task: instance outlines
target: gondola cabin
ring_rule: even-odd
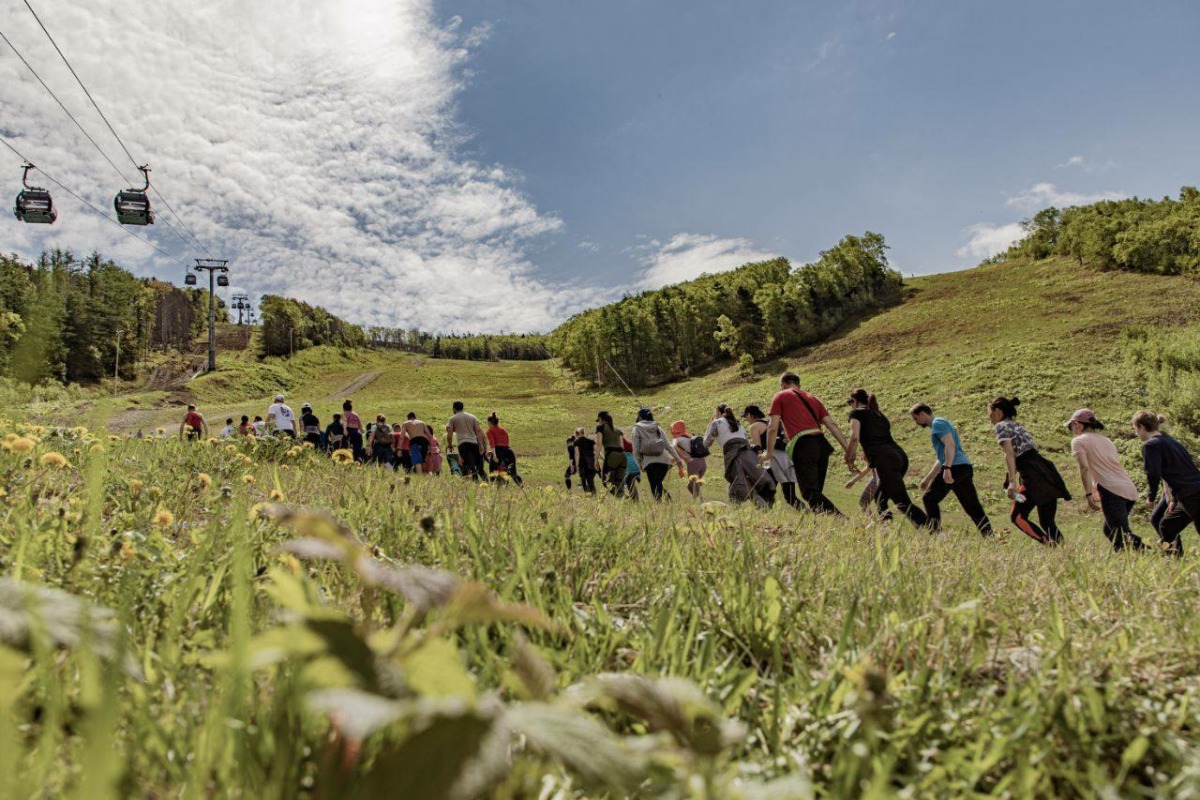
[[[197,276],[194,274],[187,274],[185,277],[185,284],[188,286],[196,286],[198,282]]]
[[[154,215],[147,196],[144,192],[133,190],[126,190],[118,193],[113,201],[118,220],[121,224],[142,226],[154,223]]]
[[[57,218],[57,214],[50,193],[45,189],[28,184],[28,172],[35,168],[32,164],[26,163],[23,168],[23,184],[24,188],[18,195],[15,202],[14,213],[19,221],[36,224],[53,224]]]
[[[222,274],[217,276],[216,280],[217,286],[222,287],[228,287],[230,282],[228,276]]]

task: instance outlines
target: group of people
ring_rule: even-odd
[[[729,405],[718,405],[704,435],[692,436],[683,420],[674,422],[667,433],[648,408],[642,408],[629,436],[615,426],[611,413],[599,412],[593,435],[579,427],[567,440],[568,465],[564,477],[568,491],[576,477],[584,491],[595,494],[597,478],[615,495],[636,496],[636,483],[644,473],[655,500],[665,497],[665,480],[673,466],[688,481],[688,491],[698,499],[713,444],[721,449],[730,500],[773,505],[778,490],[790,506],[838,516],[842,513],[824,493],[831,459],[837,451],[828,437],[836,441],[852,474],[846,488],[867,479],[859,504],[890,520],[893,508],[918,528],[936,531],[941,527],[943,501],[953,493],[982,536],[995,533],[975,487],[973,466],[954,425],[922,402],[908,412],[914,424],[929,431],[934,460],[920,481],[921,505],[911,499],[906,481],[910,465],[874,395],[859,387],[848,395],[849,421],[847,434],[817,397],[801,389],[799,375],[785,372],[766,414],[756,405],[745,406],[740,417]],[[1041,454],[1033,437],[1017,420],[1019,397],[995,397],[987,410],[1006,467],[1005,492],[1012,501],[1010,520],[1019,530],[1040,543],[1054,546],[1063,540],[1056,519],[1059,500],[1071,500],[1070,490],[1054,463]],[[1181,532],[1191,523],[1200,530],[1200,471],[1182,444],[1160,429],[1165,419],[1143,410],[1132,419],[1132,429],[1142,443],[1143,464],[1150,489],[1151,522],[1166,551],[1182,554]],[[1122,465],[1116,445],[1101,432],[1106,428],[1089,408],[1076,411],[1067,421],[1081,486],[1090,507],[1103,513],[1103,531],[1115,551],[1145,549],[1145,541],[1133,531],[1129,520],[1140,493]]]
[[[442,446],[432,426],[419,419],[415,412],[409,412],[403,422],[389,422],[384,414],[377,415],[374,422],[363,423],[350,398],[343,401],[341,413],[333,413],[331,422],[323,428],[310,403],[303,403],[298,419],[282,394],[277,394],[266,412],[266,417],[243,415],[238,425],[231,416],[218,436],[223,439],[273,436],[301,440],[329,453],[343,453],[353,460],[417,474],[441,474],[443,466]],[[445,459],[452,474],[477,479],[493,478],[509,480],[518,485],[522,482],[508,433],[494,411],[487,419],[486,431],[475,416],[467,412],[462,402],[454,402],[452,415],[445,429],[447,453]],[[210,436],[207,421],[194,405],[189,405],[179,428],[180,439],[195,440]]]

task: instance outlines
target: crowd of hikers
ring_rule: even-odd
[[[607,411],[598,412],[594,432],[580,426],[567,440],[566,488],[576,480],[585,493],[596,494],[601,486],[614,495],[636,499],[643,476],[654,500],[664,500],[672,468],[687,481],[687,492],[699,501],[712,450],[720,449],[730,501],[774,505],[778,493],[792,507],[830,515],[843,514],[824,493],[831,461],[839,446],[851,475],[846,488],[865,480],[859,506],[887,521],[897,512],[919,529],[940,530],[942,502],[952,493],[982,536],[995,535],[975,485],[974,469],[954,425],[922,402],[908,411],[913,424],[928,431],[934,459],[920,481],[920,504],[913,501],[906,485],[910,457],[896,441],[874,394],[860,387],[848,394],[848,430],[837,423],[819,398],[801,389],[799,375],[787,372],[765,413],[758,405],[747,405],[740,414],[726,404],[717,405],[705,432],[694,436],[682,419],[664,429],[649,408],[642,408],[627,434]],[[298,419],[280,394],[263,417],[228,419],[220,437],[273,435],[300,438],[339,457],[417,473],[441,474],[444,450],[433,428],[411,411],[404,422],[389,423],[382,414],[365,426],[348,398],[325,428],[307,403]],[[1056,519],[1059,500],[1071,500],[1070,490],[1053,462],[1041,454],[1032,435],[1017,421],[1019,398],[996,397],[987,408],[1006,470],[1004,491],[1011,500],[1010,520],[1022,533],[1045,545],[1063,541]],[[1140,438],[1153,527],[1166,551],[1182,555],[1181,532],[1192,523],[1200,530],[1200,471],[1183,445],[1160,429],[1164,418],[1142,410],[1132,418],[1132,431]],[[1087,408],[1077,410],[1066,422],[1083,494],[1092,509],[1102,512],[1104,533],[1115,551],[1144,549],[1146,544],[1129,523],[1140,492],[1122,466],[1116,445],[1102,433],[1106,426]],[[510,438],[494,411],[487,419],[487,429],[457,401],[445,429],[445,461],[451,474],[522,484]],[[208,437],[208,425],[192,405],[180,426],[180,438]]]

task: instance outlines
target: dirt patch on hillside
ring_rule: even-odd
[[[326,399],[329,400],[336,400],[359,391],[374,381],[382,374],[382,370],[375,370],[361,374],[353,381],[337,391],[330,394]]]

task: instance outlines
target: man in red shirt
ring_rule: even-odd
[[[194,440],[208,436],[208,427],[204,418],[196,409],[195,405],[189,405],[186,412],[184,419],[181,424],[179,433],[180,439]]]
[[[769,410],[770,421],[766,442],[774,442],[781,425],[789,442],[787,451],[793,462],[801,495],[812,511],[822,513],[841,514],[839,510],[823,493],[830,457],[834,451],[824,434],[822,426],[826,427],[845,451],[848,444],[845,436],[819,399],[799,388],[800,380],[797,374],[789,372],[782,375],[780,381],[781,390],[774,396]],[[767,462],[772,455],[768,449],[759,459]]]

